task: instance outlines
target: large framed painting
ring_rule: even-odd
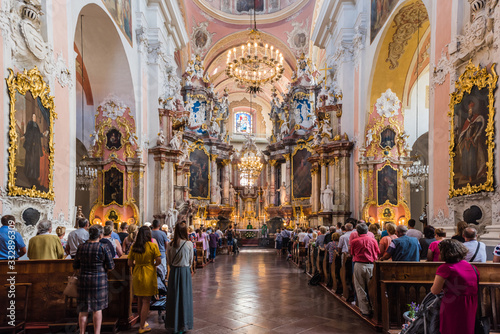
[[[104,178],[103,205],[116,204],[122,206],[124,202],[124,172],[113,166],[108,169],[104,171],[103,180]]]
[[[8,78],[6,79],[10,98],[9,123],[9,157],[8,192],[9,196],[24,196],[42,198],[54,200],[53,177],[54,153],[53,130],[56,115],[54,108],[54,98],[50,95],[50,90],[38,69],[36,67],[28,71],[21,72],[16,74],[10,69]]]
[[[210,160],[209,155],[202,143],[198,142],[193,147],[190,152],[190,159],[191,163],[189,180],[190,196],[191,198],[204,199],[208,199],[210,194],[209,180],[210,172]]]
[[[392,149],[395,145],[396,136],[396,132],[390,127],[386,127],[380,134],[380,139],[379,146],[383,149],[388,149],[388,150]]]
[[[370,37],[371,39],[370,44],[374,40],[378,33],[384,25],[398,1],[399,0],[371,0],[371,16]]]
[[[381,169],[377,170],[377,205],[380,206],[388,204],[394,206],[398,205],[398,171],[390,165],[386,164]]]
[[[493,66],[489,69],[475,66],[470,61],[464,72],[455,84],[456,91],[451,94],[450,109],[450,120],[451,124],[449,153],[450,157],[450,184],[449,197],[472,194],[483,191],[494,191],[494,158],[493,153],[494,145],[494,133],[495,129],[494,122],[494,92],[496,88],[498,77]]]
[[[132,5],[131,0],[102,0],[105,6],[108,10],[111,16],[115,22],[122,31],[131,45],[133,45],[132,38]]]
[[[312,179],[311,170],[312,166],[308,159],[311,155],[310,148],[303,143],[298,145],[292,157],[292,173],[293,177],[292,184],[292,197],[295,199],[303,199],[310,198],[312,190]]]

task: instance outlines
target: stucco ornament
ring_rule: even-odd
[[[103,117],[109,118],[115,121],[117,117],[119,117],[123,116],[127,108],[127,107],[123,102],[119,101],[116,97],[111,96],[107,98],[99,105],[102,107],[103,115]]]
[[[191,34],[191,43],[194,53],[204,55],[209,47],[212,46],[212,38],[215,33],[208,32],[208,28],[209,22],[200,22],[197,26],[195,21],[193,25],[193,30]]]
[[[388,118],[395,116],[399,114],[400,103],[401,103],[399,99],[395,93],[391,89],[387,89],[381,96],[377,101],[375,105],[377,112],[380,116]]]
[[[309,45],[308,40],[308,34],[309,20],[305,20],[307,21],[301,23],[294,21],[291,23],[293,27],[292,31],[286,32],[287,36],[287,42],[291,49],[295,52],[296,56],[300,56],[301,53],[306,53],[308,49]]]

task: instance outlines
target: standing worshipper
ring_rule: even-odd
[[[110,226],[111,228],[111,238],[115,239],[116,240],[121,244],[121,240],[119,234],[114,231],[114,222],[110,220],[108,220],[105,222],[105,226]]]
[[[362,314],[366,317],[371,317],[373,313],[366,288],[373,274],[373,263],[377,260],[379,253],[379,249],[377,241],[373,238],[368,236],[368,228],[366,223],[360,223],[355,227],[358,233],[358,237],[351,241],[350,247],[353,258],[354,265],[353,276],[354,284],[358,303]]]
[[[16,260],[26,254],[26,247],[22,237],[20,233],[15,230],[15,217],[11,215],[5,215],[1,217],[0,238],[0,260]]]
[[[435,229],[434,227],[429,225],[424,228],[424,238],[421,238],[419,241],[421,248],[420,258],[422,259],[426,259],[427,257],[428,251],[430,244],[436,241],[435,234]]]
[[[420,258],[420,253],[421,247],[418,240],[414,237],[409,237],[406,235],[408,230],[406,226],[402,225],[398,225],[396,229],[396,233],[398,237],[391,242],[385,254],[379,259],[382,261],[389,259],[391,256],[393,261],[412,261],[419,262]]]
[[[161,256],[161,263],[164,269],[165,274],[167,271],[166,250],[169,240],[167,235],[164,231],[160,230],[160,223],[159,221],[155,219],[152,223],[152,237],[157,240],[158,246]]]
[[[43,220],[38,223],[37,228],[38,232],[36,236],[30,239],[28,246],[28,259],[33,260],[63,259],[65,253],[60,240],[56,235],[49,234],[52,232],[52,223],[47,220]]]
[[[215,232],[213,232],[209,234],[209,244],[210,254],[210,258],[213,262],[215,260],[216,254],[219,238],[218,234]]]
[[[165,327],[171,330],[175,333],[180,333],[193,329],[193,296],[192,291],[191,264],[193,260],[193,244],[188,239],[187,227],[185,222],[180,222],[175,227],[174,238],[169,244],[167,251],[167,258],[170,265],[170,270],[168,279],[169,285],[167,294]]]
[[[234,252],[233,251],[233,247],[234,243],[233,238],[234,237],[233,232],[231,224],[227,229],[226,234],[228,249],[228,253]]]
[[[408,222],[408,230],[406,234],[409,237],[413,237],[419,240],[423,237],[423,233],[415,228],[416,222],[414,219],[409,219]]]
[[[201,236],[202,241],[203,245],[203,256],[204,260],[208,259],[209,255],[209,250],[208,235],[206,232],[206,228],[202,228],[201,231],[202,231]]]
[[[446,236],[446,231],[442,228],[439,228],[435,229],[435,235],[436,241],[432,242],[429,247],[427,255],[427,260],[437,262],[435,261],[440,261],[440,257],[439,244]]]
[[[387,233],[387,235],[381,238],[380,243],[379,242],[380,257],[384,256],[389,246],[392,241],[393,240],[397,238],[396,231],[396,225],[392,223],[386,223],[384,228]],[[390,255],[388,255],[389,257],[390,259]]]
[[[132,224],[128,226],[127,233],[128,231],[128,236],[124,239],[123,243],[122,248],[124,254],[128,255],[130,251],[132,245],[135,240],[137,233],[138,228],[136,224]]]
[[[128,235],[127,228],[128,230],[128,224],[126,222],[122,222],[120,226],[121,233],[120,231],[118,234],[118,235],[120,239],[120,244],[123,244],[123,242]]]
[[[131,248],[128,257],[128,265],[133,268],[132,274],[133,278],[133,290],[138,299],[138,311],[140,315],[140,324],[139,333],[143,333],[151,331],[146,322],[149,312],[151,297],[158,293],[156,267],[161,264],[161,255],[157,245],[152,242],[151,228],[143,225],[139,230],[135,241]]]
[[[79,322],[80,334],[85,334],[86,330],[89,312],[93,313],[94,334],[100,334],[102,319],[102,310],[108,308],[108,281],[107,272],[112,270],[115,265],[109,249],[99,242],[103,235],[103,228],[99,225],[94,225],[89,228],[89,238],[85,243],[79,246],[73,262],[73,268],[76,270],[80,269],[78,280],[77,312],[79,312]]]
[[[275,241],[275,246],[277,250],[277,254],[279,255],[281,254],[282,246],[282,237],[280,229],[278,229],[276,230]]]
[[[468,254],[465,256],[464,260],[470,262],[486,262],[486,247],[484,243],[476,240],[477,230],[473,227],[467,227],[463,232],[463,236],[466,241],[462,244],[467,247],[469,250]],[[29,246],[28,249],[29,251]]]

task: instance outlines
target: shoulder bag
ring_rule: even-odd
[[[78,296],[78,276],[76,275],[76,271],[70,276],[68,276],[68,282],[63,292],[64,295],[71,298],[77,298]]]
[[[184,241],[184,242],[181,246],[177,251],[174,257],[171,262],[171,265],[176,261],[174,260],[178,257],[177,256],[182,248],[183,248],[187,241]]]
[[[473,262],[475,259],[479,251],[480,247],[480,243],[481,242],[477,241],[478,243],[476,250],[473,256],[469,261],[469,262]]]
[[[476,267],[472,265],[473,268],[475,272],[477,278],[478,294],[478,308],[475,321],[474,333],[477,334],[489,334],[490,332],[490,322],[488,317],[483,317],[482,313],[481,296],[481,291],[479,287],[479,276]]]

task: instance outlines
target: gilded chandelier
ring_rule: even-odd
[[[260,153],[251,136],[247,136],[247,141],[246,141],[242,150],[240,161],[238,164],[238,168],[240,172],[240,186],[252,187],[255,183],[259,176],[263,168],[263,164],[261,161]]]
[[[263,43],[260,33],[257,29],[255,11],[254,12],[254,23],[249,33],[249,37],[247,43],[229,50],[227,54],[226,69],[226,74],[229,78],[233,78],[237,83],[247,86],[247,92],[254,94],[261,91],[261,86],[267,83],[272,83],[278,81],[282,76],[284,71],[283,62],[283,54],[276,48],[272,45]]]

